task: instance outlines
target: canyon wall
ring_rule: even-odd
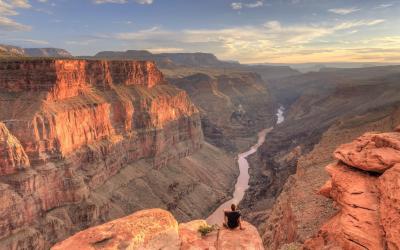
[[[255,73],[243,72],[227,72],[215,69],[214,71],[206,73],[197,73],[184,77],[174,76],[169,78],[173,84],[187,92],[200,111],[202,126],[206,141],[212,144],[231,152],[240,152],[245,150],[254,142],[257,132],[272,126],[276,120],[275,112],[278,107],[274,102],[265,84],[259,75]]]
[[[54,60],[47,59],[43,60],[10,61],[0,64],[0,70],[1,77],[0,86],[1,89],[5,89],[9,92],[34,91],[38,91],[47,93],[46,100],[60,100],[73,97],[78,95],[79,91],[83,91],[91,86],[109,88],[113,85],[142,85],[150,87],[163,83],[163,77],[161,73],[152,62],[142,61],[138,62],[134,61],[118,61]]]
[[[231,230],[223,228],[217,229],[203,237],[198,231],[200,227],[208,226],[204,220],[200,220],[192,221],[187,223],[179,224],[169,212],[159,209],[152,209],[150,210],[144,210],[123,218],[80,232],[64,241],[59,243],[51,249],[56,250],[85,249],[101,249],[105,250],[122,249],[168,249],[173,250],[204,249],[217,250],[215,249],[234,250],[238,249],[257,250],[263,250],[262,241],[255,227],[246,222],[243,222],[244,230]]]
[[[300,250],[306,240],[317,233],[322,225],[338,212],[335,205],[326,198],[319,194],[319,189],[328,181],[329,176],[325,169],[328,164],[334,160],[333,153],[338,146],[358,137],[367,132],[372,131],[392,131],[400,121],[400,108],[393,107],[388,109],[378,110],[355,117],[351,119],[342,119],[328,129],[322,136],[320,140],[314,147],[312,151],[301,156],[297,162],[296,173],[288,178],[282,190],[271,209],[259,214],[256,220],[261,221],[259,228],[263,235],[263,239],[266,246],[270,246],[270,249],[279,249],[287,244],[297,245]]]
[[[309,73],[295,78],[283,79],[270,87],[276,98],[280,98],[286,107],[285,122],[276,126],[268,135],[266,142],[259,148],[259,152],[250,158],[250,187],[241,205],[247,220],[256,225],[263,236],[264,244],[267,249],[279,249],[287,244],[302,245],[306,239],[317,233],[321,225],[333,215],[336,211],[330,202],[316,194],[329,177],[323,168],[333,160],[332,153],[336,147],[369,131],[392,131],[400,122],[399,118],[400,102],[398,79],[400,68],[391,66],[367,69],[335,70],[326,75],[322,73]]]
[[[163,76],[152,62],[76,60],[29,60],[6,60],[0,63],[0,170],[1,201],[0,218],[0,245],[8,249],[45,249],[77,231],[145,208],[160,207],[171,210],[181,221],[206,216],[217,203],[227,198],[237,173],[232,159],[214,147],[204,142],[199,112],[184,91],[165,83]]]

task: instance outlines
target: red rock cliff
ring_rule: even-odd
[[[86,88],[93,86],[100,87],[110,87],[113,85],[143,85],[149,87],[164,83],[163,74],[156,68],[155,63],[146,61],[115,61],[87,60],[68,60],[70,59],[56,60],[45,59],[43,60],[9,61],[0,64],[0,89],[10,92],[31,91],[43,91],[47,93],[46,100],[60,100],[76,96]]]
[[[108,197],[105,190],[98,194],[96,190],[106,182],[114,187],[122,180],[109,180],[128,165],[144,159],[150,169],[160,169],[172,160],[178,160],[195,152],[202,147],[203,139],[198,111],[184,91],[164,83],[163,76],[152,62],[117,61],[50,60],[23,60],[0,63],[0,122],[0,181],[0,246],[11,249],[44,249],[76,231],[87,227],[133,211],[136,207],[119,207],[112,202],[125,197],[120,193],[111,193]],[[140,197],[131,197],[132,200],[122,202],[127,205],[141,202]],[[139,171],[144,171],[138,164]]]
[[[400,206],[399,202],[400,198],[400,133],[394,132],[392,133],[368,133],[351,143],[340,146],[334,153],[339,162],[330,165],[326,168],[331,177],[321,190],[320,193],[336,201],[340,211],[336,215],[323,225],[318,235],[306,242],[306,249],[329,249],[337,247],[344,249],[400,249]]]

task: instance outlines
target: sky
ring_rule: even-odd
[[[63,48],[75,55],[93,55],[100,51],[109,50],[117,51],[145,49],[155,53],[164,52],[202,52],[213,53],[222,60],[235,60],[244,63],[294,63],[317,62],[382,62],[389,63],[400,62],[400,0],[207,0],[0,0],[0,43],[26,47],[52,47]]]

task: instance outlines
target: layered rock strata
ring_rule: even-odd
[[[10,92],[19,92],[24,91],[39,92],[44,92],[46,96],[45,100],[55,101],[70,98],[76,96],[86,88],[95,87],[100,87],[108,89],[115,85],[141,85],[151,87],[164,83],[162,73],[158,70],[153,62],[143,61],[106,61],[84,60],[53,60],[49,59],[37,60],[27,60],[23,61],[12,61],[4,62],[0,64],[0,73],[1,77],[0,84],[0,89],[4,89]]]
[[[185,92],[165,83],[162,75],[152,62],[117,61],[49,60],[28,60],[5,61],[0,64],[0,144],[0,245],[7,249],[44,249],[77,231],[144,208],[157,207],[167,208],[181,219],[187,220],[196,216],[205,216],[220,201],[226,199],[236,175],[232,159],[210,145],[204,144],[198,109],[192,104]],[[210,170],[200,162],[204,158],[208,164],[216,167]],[[190,200],[201,200],[200,205]],[[222,177],[220,182],[214,181],[218,177]]]
[[[326,131],[318,142],[309,153],[302,152],[296,165],[296,173],[289,177],[277,198],[274,202],[266,200],[259,199],[259,205],[272,208],[266,209],[258,206],[248,210],[245,210],[245,214],[252,223],[257,226],[262,236],[266,249],[301,249],[305,241],[318,232],[322,225],[338,212],[332,201],[318,194],[319,190],[329,178],[328,174],[324,168],[334,160],[333,152],[341,145],[349,142],[349,140],[356,139],[369,131],[392,131],[400,122],[400,110],[397,106],[383,109],[377,109],[357,116],[340,119]],[[266,193],[270,195],[271,191]]]
[[[318,235],[307,241],[305,245],[307,249],[320,249],[326,247],[339,247],[345,249],[400,249],[400,243],[400,212],[400,205],[397,201],[399,200],[400,181],[400,150],[398,146],[400,142],[400,133],[394,132],[390,133],[368,133],[351,143],[340,146],[335,152],[335,157],[340,161],[330,165],[326,168],[331,178],[324,186],[321,191],[323,195],[334,200],[339,208],[339,212],[321,227]]]
[[[229,74],[222,70],[216,70],[212,73],[199,73],[184,77],[175,76],[170,79],[173,84],[187,92],[200,111],[202,126],[206,140],[212,144],[231,152],[242,152],[253,144],[256,137],[256,133],[264,129],[272,126],[276,120],[275,112],[277,108],[272,99],[269,92],[260,76],[256,73],[244,72],[228,72]]]
[[[52,249],[55,250],[80,249],[84,250],[95,249],[167,249],[180,249],[184,250],[193,249],[207,249],[211,250],[215,249],[235,250],[233,249],[262,250],[263,248],[261,239],[256,229],[248,223],[244,222],[244,230],[236,230],[220,229],[211,233],[206,236],[201,236],[198,231],[201,226],[207,226],[206,222],[202,220],[193,221],[179,225],[172,215],[166,211],[159,209],[152,209],[138,212],[132,215],[80,232],[66,240],[55,245]]]

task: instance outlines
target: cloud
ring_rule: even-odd
[[[128,0],[94,0],[92,1],[96,4],[99,4],[112,3],[117,4],[125,4],[129,2]],[[148,5],[153,4],[154,0],[135,0],[133,1],[139,4],[146,5]]]
[[[136,0],[137,3],[142,4],[148,4],[149,5],[153,3],[153,0]]]
[[[235,2],[231,3],[231,8],[234,10],[240,10],[244,8],[255,8],[262,7],[264,5],[264,1],[257,1],[253,3],[249,3]]]
[[[40,45],[48,45],[49,43],[48,41],[42,40],[31,39],[15,38],[11,38],[6,40],[15,41],[24,42],[24,43]]]
[[[175,48],[170,47],[166,48],[152,48],[146,49],[152,53],[174,53],[181,52],[184,50],[181,48]]]
[[[18,15],[18,14],[15,9],[14,6],[6,2],[0,0],[0,16],[9,16]]]
[[[11,0],[10,2],[12,6],[16,7],[17,8],[23,8],[27,9],[32,7],[27,0]]]
[[[377,19],[373,20],[360,20],[344,22],[339,24],[334,27],[335,30],[343,30],[357,27],[364,26],[372,26],[380,24],[385,22],[385,20],[383,19]]]
[[[7,31],[27,31],[31,30],[31,28],[30,26],[21,24],[7,17],[1,16],[0,17],[0,30]]]
[[[0,0],[0,30],[7,31],[26,31],[31,29],[31,27],[30,26],[19,23],[8,17],[10,16],[15,16],[19,14],[16,9],[20,8],[27,9],[32,7],[27,0],[12,0],[8,1]]]
[[[160,27],[153,27],[148,29],[131,32],[118,33],[109,36],[108,39],[112,38],[121,41],[128,47],[134,47],[139,49],[160,48],[177,48],[184,51],[208,51],[216,54],[223,59],[235,59],[245,62],[262,62],[267,60],[277,62],[281,60],[300,60],[315,59],[317,55],[321,54],[329,58],[327,55],[332,56],[331,51],[336,50],[329,47],[335,45],[334,39],[341,39],[349,37],[349,32],[381,24],[385,21],[381,19],[369,20],[357,20],[327,24],[307,24],[285,25],[277,21],[269,21],[262,25],[254,26],[241,26],[219,29],[190,29],[175,31],[164,29]],[[337,46],[344,46],[347,44],[337,42]],[[357,45],[352,37],[351,43]],[[329,42],[323,42],[322,39],[323,39]]]
[[[353,8],[339,8],[329,9],[328,11],[335,14],[342,15],[346,15],[359,11],[360,9],[352,7]]]
[[[237,3],[235,2],[231,4],[231,8],[234,10],[239,10],[243,8],[243,4],[241,3]]]
[[[96,4],[114,3],[119,4],[124,4],[128,2],[127,0],[94,0],[92,1]]]

